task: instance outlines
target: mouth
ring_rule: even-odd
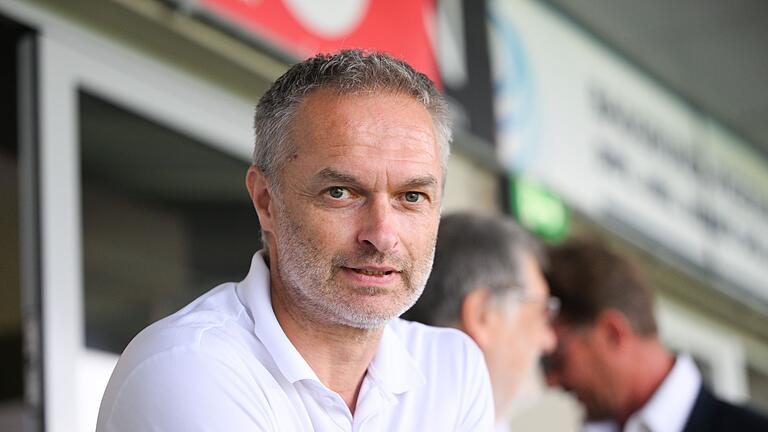
[[[396,270],[389,268],[380,268],[362,267],[358,268],[354,267],[347,267],[345,268],[359,274],[367,276],[381,277],[390,275],[396,272]]]

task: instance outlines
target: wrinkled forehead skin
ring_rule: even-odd
[[[332,87],[320,87],[309,92],[299,104],[291,121],[287,136],[290,142],[286,143],[293,150],[287,162],[295,159],[301,146],[308,155],[317,150],[310,147],[326,141],[321,139],[345,130],[345,136],[350,137],[355,134],[375,136],[391,128],[393,134],[398,132],[392,126],[400,126],[404,129],[412,129],[402,137],[403,148],[378,148],[380,157],[390,160],[396,159],[395,152],[405,157],[420,155],[430,158],[436,157],[440,165],[440,188],[444,191],[450,148],[438,131],[432,113],[412,95],[386,88],[361,90],[353,92],[342,92]],[[404,107],[398,124],[394,125],[368,121],[378,116],[377,110],[384,100],[398,99]],[[365,101],[352,108],[342,102],[347,100]],[[419,115],[413,116],[414,107]],[[426,142],[430,142],[429,147],[423,146]]]

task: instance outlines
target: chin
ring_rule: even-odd
[[[339,320],[339,323],[346,326],[362,330],[375,330],[383,327],[394,318],[387,317],[369,316],[362,317],[358,315],[352,316],[354,317],[347,316]]]
[[[393,312],[389,310],[376,310],[370,307],[353,309],[348,307],[343,308],[349,304],[338,307],[333,315],[337,318],[333,320],[342,325],[363,330],[374,330],[383,327],[393,319],[399,317],[398,311]]]

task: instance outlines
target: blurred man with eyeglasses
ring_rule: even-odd
[[[408,319],[433,325],[459,328],[471,336],[483,351],[490,374],[494,397],[498,430],[504,430],[522,386],[532,377],[540,355],[553,350],[556,340],[549,321],[557,312],[560,302],[551,296],[541,270],[544,257],[536,240],[509,218],[468,213],[455,213],[443,217],[440,223],[433,268],[422,297],[403,317]]]
[[[652,293],[638,267],[599,243],[576,241],[550,249],[548,256],[550,260],[546,276],[552,291],[562,301],[562,310],[553,324],[559,341],[557,349],[546,358],[544,364],[549,384],[558,385],[578,398],[586,412],[587,430],[609,432],[768,431],[768,421],[755,413],[717,399],[702,383],[701,375],[688,355],[674,355],[664,347],[658,336],[653,310]]]

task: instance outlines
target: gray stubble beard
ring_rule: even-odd
[[[339,285],[333,283],[334,278],[349,259],[341,256],[336,256],[327,262],[319,247],[303,234],[303,229],[281,208],[282,217],[278,221],[278,237],[282,239],[283,247],[276,248],[278,269],[285,291],[285,295],[304,316],[310,322],[339,325],[366,330],[372,330],[380,328],[410,308],[420,297],[425,287],[434,259],[436,239],[432,243],[429,254],[423,266],[423,271],[419,273],[418,263],[400,258],[396,260],[400,267],[406,292],[397,296],[396,300],[403,300],[403,304],[395,310],[382,314],[377,311],[356,309],[352,304],[339,297],[342,292]],[[357,255],[370,257],[374,254],[361,253]],[[375,294],[377,287],[370,287],[371,294]],[[382,261],[386,258],[379,255],[376,261]]]

